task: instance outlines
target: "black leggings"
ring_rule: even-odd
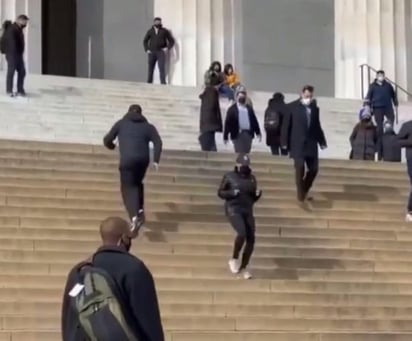
[[[245,214],[236,214],[228,216],[229,221],[237,234],[234,244],[233,255],[233,259],[238,259],[242,248],[245,244],[240,267],[240,271],[244,269],[248,266],[254,249],[255,239],[255,221],[252,213],[247,213]]]
[[[121,192],[124,205],[128,213],[130,219],[138,215],[139,210],[144,210],[144,186],[143,182],[149,163],[150,162],[145,161],[141,161],[135,163],[129,167],[120,169],[120,174]]]

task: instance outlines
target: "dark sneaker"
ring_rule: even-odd
[[[18,91],[17,96],[22,97],[26,97],[27,95],[25,91],[21,91],[23,92],[19,92]]]

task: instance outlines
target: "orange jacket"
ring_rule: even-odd
[[[237,74],[233,72],[231,75],[225,75],[225,82],[229,87],[233,87],[239,84],[240,84],[240,80],[238,75]]]

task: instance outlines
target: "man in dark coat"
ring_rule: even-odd
[[[13,86],[14,76],[17,71],[17,95],[21,96],[25,96],[26,94],[24,87],[24,82],[26,74],[25,61],[24,63],[25,40],[23,31],[30,19],[25,15],[19,15],[15,23],[9,26],[3,34],[4,34],[2,45],[4,48],[6,59],[8,66],[6,80],[6,91],[8,95],[14,97]]]
[[[121,218],[113,217],[103,221],[100,227],[100,232],[103,244],[90,260],[77,264],[68,275],[64,292],[62,308],[62,341],[84,341],[88,340],[79,322],[78,314],[69,293],[78,282],[79,272],[82,266],[92,262],[93,266],[105,271],[112,279],[117,286],[113,291],[118,290],[120,294],[118,298],[125,319],[138,340],[153,341],[164,341],[164,337],[154,280],[149,270],[141,260],[129,253],[133,236],[127,222]]]
[[[282,155],[284,156],[288,154],[287,150],[281,148],[281,143],[280,139],[281,135],[281,129],[284,116],[287,114],[288,108],[284,100],[284,95],[281,93],[275,93],[268,103],[268,106],[265,112],[264,123],[265,128],[266,132],[266,143],[271,149],[272,155]]]
[[[155,126],[149,123],[142,113],[142,108],[136,104],[130,106],[128,113],[120,120],[116,122],[104,138],[103,142],[106,147],[111,150],[115,149],[114,141],[117,137],[120,151],[120,160],[119,167],[120,173],[121,191],[124,204],[134,227],[139,228],[144,224],[144,186],[143,181],[150,162],[150,152],[149,143],[152,142],[154,146],[154,167],[157,171],[161,156],[162,148],[162,140]]]
[[[153,83],[153,77],[154,69],[157,62],[158,64],[161,84],[166,84],[166,63],[168,51],[174,47],[175,41],[170,31],[162,26],[162,21],[160,17],[155,17],[153,26],[147,31],[143,41],[144,48],[148,56],[148,76],[147,83]]]
[[[318,145],[323,149],[327,148],[327,142],[320,122],[319,109],[316,102],[313,98],[313,94],[314,90],[313,86],[307,85],[302,90],[301,98],[293,102],[288,105],[288,114],[284,119],[282,126],[281,137],[282,148],[290,151],[290,157],[294,159],[296,185],[297,189],[297,197],[300,202],[304,201],[317,175],[319,162],[318,155]],[[307,170],[305,173],[305,164]]]
[[[247,99],[247,94],[244,90],[237,92],[236,103],[229,108],[227,112],[224,127],[224,143],[227,144],[229,138],[233,141],[234,147],[236,153],[250,153],[254,137],[257,136],[261,142],[261,133],[258,121],[252,107],[246,103]]]
[[[387,121],[384,125],[384,133],[382,142],[383,144],[383,161],[390,162],[401,162],[402,158],[401,153],[401,147],[398,140],[398,137],[393,128],[391,122]]]
[[[374,161],[376,152],[377,142],[378,137],[376,127],[372,121],[371,115],[368,111],[364,111],[361,115],[361,121],[356,124],[353,130],[349,139],[352,148],[351,159],[356,160],[363,160]]]
[[[398,138],[400,146],[405,149],[405,153],[407,166],[407,170],[410,181],[411,187],[412,185],[412,120],[406,122],[402,125],[400,130],[398,134]],[[407,205],[407,209],[406,222],[412,222],[412,188],[411,189]]]
[[[215,135],[216,132],[222,132],[223,130],[221,112],[219,99],[219,95],[217,87],[212,85],[207,85],[203,92],[199,97],[201,99],[200,116],[200,129],[199,142],[201,146],[202,151],[212,151],[216,152],[217,150]]]
[[[370,85],[366,99],[369,103],[374,117],[377,125],[378,137],[379,137],[378,144],[378,159],[382,161],[382,147],[383,125],[385,118],[393,125],[395,120],[393,106],[398,107],[398,100],[397,95],[392,85],[385,79],[385,71],[381,70],[377,72],[375,81]]]

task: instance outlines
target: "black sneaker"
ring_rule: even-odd
[[[20,91],[22,92],[18,92],[17,95],[17,96],[22,97],[26,97],[27,95],[25,91]]]

